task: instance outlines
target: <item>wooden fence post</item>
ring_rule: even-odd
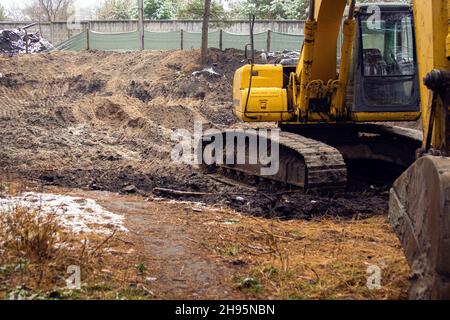
[[[29,54],[29,41],[28,32],[26,28],[25,31],[25,39],[24,37],[25,42],[26,54]]]
[[[53,23],[51,20],[49,25],[50,27],[50,40],[53,45],[55,43],[54,34],[54,28]]]
[[[267,32],[267,52],[268,54],[271,50],[271,45],[272,31],[269,29]]]
[[[184,50],[184,30],[182,29],[181,28],[180,33],[181,42],[180,44],[181,50]]]
[[[145,38],[144,25],[144,9],[143,0],[139,0],[138,3],[138,24],[139,44],[139,48],[140,50],[144,50],[145,48],[145,43],[144,36]]]
[[[86,37],[87,41],[86,46],[86,50],[90,50],[90,31],[89,26],[86,30]]]

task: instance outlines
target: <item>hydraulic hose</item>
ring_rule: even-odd
[[[254,36],[254,34],[255,15],[250,15],[250,41],[251,51],[250,66],[251,64],[250,73],[249,84],[244,111],[244,116],[251,119],[256,120],[257,120],[257,118],[253,116],[249,116],[247,115],[248,111],[248,107],[249,103],[253,80],[254,69],[255,59]]]

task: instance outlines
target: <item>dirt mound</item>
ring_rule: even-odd
[[[143,190],[149,190],[161,181],[185,181],[184,176],[191,176],[191,168],[178,166],[170,162],[170,151],[175,143],[171,138],[172,130],[181,128],[193,131],[194,119],[208,124],[212,118],[215,125],[224,126],[234,122],[231,116],[231,79],[234,69],[243,61],[243,53],[235,51],[211,51],[211,66],[221,75],[213,78],[192,74],[202,68],[197,63],[199,52],[138,52],[125,54],[100,52],[82,52],[78,53],[56,52],[34,56],[0,57],[0,127],[2,131],[1,141],[0,162],[4,172],[17,172],[53,183],[75,186],[120,190],[124,184],[134,184]],[[218,61],[234,62],[228,65]]]
[[[171,151],[176,143],[172,138],[173,130],[185,129],[193,133],[195,120],[211,127],[223,128],[237,124],[232,112],[232,78],[236,69],[246,63],[243,52],[235,50],[211,50],[207,71],[198,64],[199,52],[193,51],[113,53],[109,52],[55,52],[30,56],[0,57],[0,151],[0,167],[3,174],[37,179],[48,184],[99,190],[140,192],[147,193],[158,187],[204,192],[206,196],[192,200],[225,204],[231,207],[261,216],[275,216],[281,218],[308,218],[320,215],[337,215],[341,216],[385,214],[388,197],[382,192],[372,192],[370,197],[361,197],[361,191],[337,195],[263,194],[257,191],[236,200],[236,194],[245,194],[245,189],[220,183],[190,166],[178,164],[170,160]]]

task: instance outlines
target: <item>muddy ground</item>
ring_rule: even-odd
[[[170,153],[176,142],[171,139],[173,130],[180,129],[194,130],[194,121],[201,121],[207,127],[223,128],[238,125],[232,114],[232,79],[234,71],[245,62],[243,52],[235,50],[220,51],[214,50],[210,52],[210,65],[219,75],[207,73],[191,74],[202,69],[198,64],[198,51],[182,52],[142,52],[126,53],[82,52],[78,53],[58,52],[28,56],[0,57],[0,169],[3,176],[36,180],[49,185],[119,192],[136,192],[148,195],[156,188],[168,188],[185,191],[204,192],[206,196],[185,199],[225,205],[237,210],[255,215],[285,218],[309,218],[327,215],[344,217],[383,215],[387,210],[388,186],[383,183],[376,185],[369,181],[353,179],[345,192],[325,194],[277,193],[225,183],[190,166],[176,164],[170,160]]]
[[[315,221],[301,219],[285,221],[255,217],[219,205],[209,206],[198,202],[178,201],[106,192],[7,182],[0,175],[0,200],[31,198],[42,197],[38,207],[47,208],[50,203],[58,202],[57,216],[66,223],[55,225],[51,211],[37,211],[14,207],[10,210],[0,205],[0,299],[238,299],[405,299],[408,282],[408,267],[399,243],[385,217],[379,216],[361,219],[347,219],[325,218]],[[37,214],[48,219],[31,230],[39,230],[50,225],[59,233],[49,239],[54,245],[46,247],[44,242],[26,241],[36,233],[22,231],[30,229],[29,218]],[[68,266],[80,266],[80,288],[67,288]],[[379,268],[382,277],[381,286],[375,289],[367,286],[369,268]]]
[[[116,195],[106,192],[86,192],[71,189],[70,194],[94,199],[106,209],[127,216],[126,225],[130,231],[128,238],[136,252],[135,258],[147,267],[147,275],[158,279],[149,285],[154,294],[152,298],[175,299],[352,299],[406,299],[409,269],[397,239],[385,217],[379,216],[362,219],[345,219],[325,218],[320,221],[297,220],[281,221],[250,216],[219,206],[204,206],[197,203],[160,200],[150,198],[143,201],[142,197],[130,195]],[[377,290],[367,289],[367,268],[372,265],[380,266],[382,274],[382,287]]]
[[[125,298],[196,298],[367,299],[405,299],[409,271],[399,243],[386,219],[390,179],[367,179],[365,168],[352,174],[347,191],[305,194],[278,186],[265,184],[260,187],[239,184],[228,179],[205,173],[195,167],[177,164],[170,160],[170,153],[177,142],[172,140],[173,130],[180,129],[194,130],[194,121],[201,121],[205,128],[241,127],[232,114],[232,79],[234,71],[245,62],[243,52],[234,50],[220,51],[212,50],[209,65],[217,74],[208,73],[192,74],[203,69],[198,63],[199,52],[145,52],[123,53],[89,52],[71,53],[65,52],[0,58],[0,181],[28,181],[33,186],[31,190],[65,194],[95,199],[106,209],[124,216],[129,231],[124,242],[118,239],[124,253],[110,265],[101,266],[98,272],[103,277],[104,269],[129,271],[131,279],[125,276],[119,287],[127,292]],[[86,293],[88,298],[117,298],[118,288],[108,280]],[[383,286],[381,290],[370,290],[366,287],[367,266],[379,265],[383,273]],[[135,287],[136,265],[146,266],[145,276],[157,279],[143,284],[153,292],[128,292]],[[166,193],[160,188],[192,193],[183,196]],[[10,290],[10,282],[0,282],[0,289]]]

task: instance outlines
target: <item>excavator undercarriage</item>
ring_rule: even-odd
[[[223,150],[215,153],[215,158],[214,162],[204,166],[210,171],[219,168],[250,177],[272,180],[287,186],[297,187],[306,190],[319,190],[342,189],[346,187],[348,179],[347,172],[352,170],[351,165],[360,161],[370,164],[371,161],[381,162],[398,167],[400,173],[410,166],[416,159],[416,150],[421,146],[422,138],[418,131],[399,127],[375,124],[342,124],[331,126],[283,126],[281,131],[277,130],[277,139],[273,140],[264,130],[262,135],[259,130],[231,129],[220,133],[222,141],[227,141],[223,145]],[[276,145],[277,155],[271,153],[271,161],[278,161],[279,170],[273,175],[261,176],[262,167],[268,167],[273,164],[256,159],[260,149],[252,148],[252,142],[258,142],[257,148]],[[217,134],[205,136],[202,146],[204,150],[217,139]],[[239,162],[237,152],[245,149],[245,161]],[[369,164],[367,171],[373,170]]]

